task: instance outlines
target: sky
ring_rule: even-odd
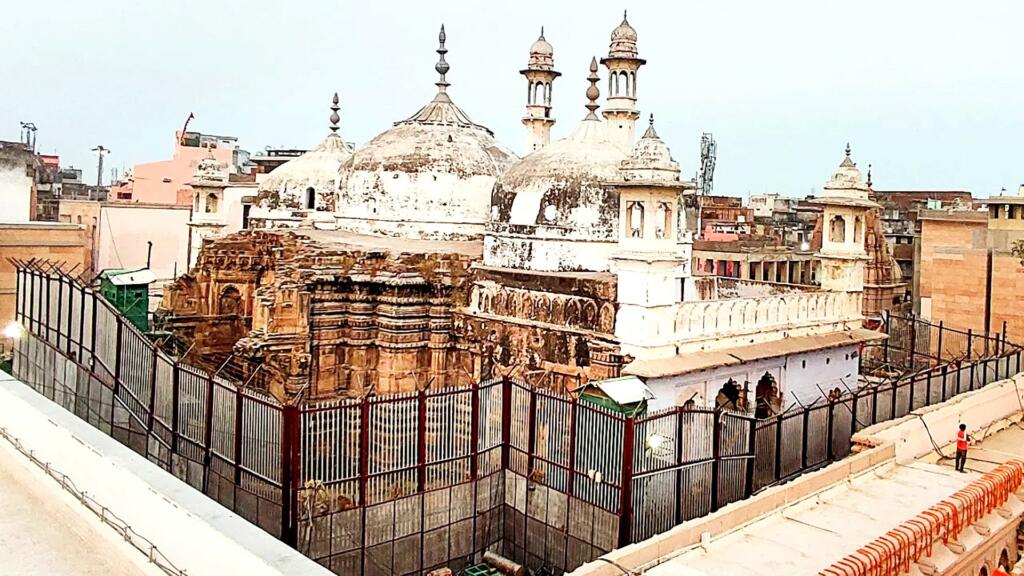
[[[1017,0],[948,1],[944,0],[779,1],[747,0],[616,1],[483,1],[201,0],[44,0],[10,2],[0,10],[0,35],[7,49],[0,59],[0,140],[18,140],[21,120],[36,123],[39,152],[60,154],[63,164],[84,168],[87,180],[95,180],[95,145],[111,149],[105,166],[121,169],[171,156],[174,133],[193,112],[192,130],[238,137],[243,148],[254,152],[269,146],[312,148],[327,134],[330,98],[336,90],[341,97],[342,137],[361,145],[419,108],[434,96],[437,29],[446,24],[451,98],[477,122],[492,128],[498,140],[520,154],[524,148],[525,79],[519,74],[542,24],[555,52],[555,66],[562,74],[553,88],[554,138],[565,136],[583,117],[589,60],[607,53],[609,36],[627,8],[645,64],[637,76],[638,106],[644,117],[654,112],[657,129],[687,176],[696,174],[701,132],[712,132],[718,145],[715,194],[744,195],[774,192],[799,197],[819,190],[841,160],[847,141],[860,168],[872,163],[875,189],[967,189],[982,198],[1024,184],[1024,3]]]

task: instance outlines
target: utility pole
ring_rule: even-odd
[[[98,187],[102,186],[102,180],[103,166],[104,156],[109,154],[110,150],[105,148],[101,145],[97,145],[99,146],[93,148],[92,151],[97,153],[98,157],[97,180],[96,186]]]

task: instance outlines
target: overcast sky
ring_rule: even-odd
[[[657,129],[688,176],[696,172],[701,132],[712,132],[719,145],[715,193],[735,195],[770,192],[801,196],[821,186],[841,159],[848,140],[862,169],[872,163],[876,189],[968,189],[978,197],[1017,187],[1024,179],[1024,3],[1019,0],[965,2],[936,0],[623,2],[481,1],[170,0],[131,2],[124,0],[8,0],[0,12],[0,35],[6,47],[0,62],[0,139],[18,140],[20,120],[37,124],[39,151],[60,154],[64,163],[83,167],[95,179],[95,144],[112,149],[106,165],[119,168],[170,157],[174,132],[193,111],[191,130],[236,136],[250,152],[269,146],[313,147],[326,135],[329,99],[335,90],[341,94],[342,136],[361,145],[398,120],[409,116],[434,95],[437,28],[446,24],[452,98],[477,122],[490,127],[501,142],[520,153],[524,147],[525,80],[519,73],[542,24],[555,50],[556,69],[563,73],[554,85],[555,138],[565,135],[584,115],[587,66],[592,55],[607,54],[609,35],[626,9],[639,37],[639,52],[648,62],[638,75],[638,105],[645,116],[655,112]]]

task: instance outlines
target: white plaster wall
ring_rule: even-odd
[[[31,210],[31,200],[33,180],[26,173],[25,166],[20,164],[10,167],[5,164],[0,164],[0,221],[9,222],[26,222],[32,219]]]
[[[187,271],[190,210],[171,207],[146,207],[129,205],[104,204],[101,208],[97,227],[98,245],[97,270],[112,268],[141,268],[146,265],[147,241],[153,241],[151,268],[158,280],[169,280]]]
[[[858,346],[854,345],[797,354],[675,376],[648,379],[647,384],[658,397],[649,403],[650,409],[658,409],[681,405],[695,395],[698,406],[713,407],[715,398],[722,385],[731,378],[742,388],[749,381],[749,399],[753,407],[757,383],[766,372],[770,373],[775,379],[783,396],[783,409],[798,403],[808,405],[822,398],[818,385],[827,393],[830,389],[838,387],[845,392],[847,386],[852,389],[856,387],[859,361],[854,355],[858,350]]]
[[[354,171],[346,184],[347,190],[367,190],[368,194],[358,197],[350,193],[338,200],[336,216],[340,229],[367,234],[416,238],[481,237],[489,212],[490,196],[495,180],[494,176],[478,175],[463,175],[436,171],[412,173],[393,171],[372,172]]]
[[[613,252],[618,249],[618,244],[613,240],[602,241],[592,240],[583,241],[560,238],[546,238],[497,233],[488,233],[484,238],[484,263],[489,266],[508,268],[519,268],[545,272],[568,271],[608,271],[610,267],[610,258]]]

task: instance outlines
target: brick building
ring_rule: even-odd
[[[1019,257],[1012,255],[1013,243],[1024,239],[1024,195],[995,197],[980,202],[988,207],[986,211],[960,210],[923,210],[918,217],[921,223],[921,251],[914,265],[919,271],[919,297],[917,310],[923,317],[979,331],[1000,331],[1005,321],[1010,341],[1024,341],[1024,308],[1020,304],[1020,294],[1024,293],[1024,268]]]

